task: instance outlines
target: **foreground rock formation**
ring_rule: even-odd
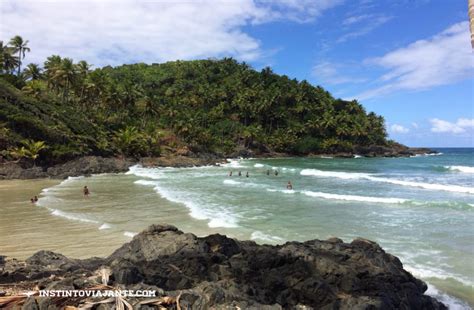
[[[104,270],[108,270],[105,279],[110,287],[133,289],[147,289],[156,290],[159,298],[147,304],[146,299],[128,299],[127,303],[138,309],[151,309],[158,307],[185,309],[393,309],[447,309],[443,304],[424,294],[427,288],[425,283],[415,278],[404,269],[398,258],[387,253],[375,243],[364,239],[357,239],[350,243],[343,243],[340,239],[334,238],[324,241],[290,242],[280,246],[260,245],[250,241],[239,241],[217,234],[201,238],[168,225],[152,225],[106,258],[95,258],[84,260],[70,259],[60,254],[44,251],[39,252],[23,262],[10,259],[0,260],[0,290],[5,290],[4,294],[18,294],[18,288],[29,289],[82,289],[97,287],[104,279]],[[40,297],[16,298],[0,297],[0,305],[22,307],[26,309],[53,309],[69,306],[87,305],[99,309],[112,309],[114,303],[89,304],[83,299]]]

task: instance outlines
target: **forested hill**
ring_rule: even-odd
[[[337,99],[320,87],[273,73],[269,68],[259,71],[232,59],[212,60],[177,61],[151,65],[141,64],[106,67],[92,70],[86,62],[75,63],[70,59],[51,55],[42,66],[28,65],[19,76],[4,69],[0,79],[0,149],[4,158],[13,159],[37,152],[40,162],[58,162],[89,154],[108,156],[155,156],[160,153],[188,150],[192,153],[213,153],[223,157],[249,150],[258,154],[273,152],[301,155],[313,153],[356,152],[358,148],[366,146],[389,146],[394,143],[387,141],[383,117],[368,112],[357,102]]]

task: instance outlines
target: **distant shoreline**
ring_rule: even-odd
[[[43,178],[66,179],[67,177],[84,176],[103,173],[119,173],[128,171],[129,167],[138,164],[148,167],[169,167],[182,168],[209,165],[214,165],[225,162],[226,159],[254,158],[271,158],[294,157],[302,157],[295,154],[277,153],[263,153],[257,154],[247,150],[245,150],[228,157],[220,157],[215,155],[205,154],[196,157],[175,155],[156,157],[145,157],[138,159],[92,156],[86,156],[71,160],[65,163],[51,166],[35,166],[27,162],[8,162],[0,163],[0,180],[19,179],[36,179]],[[389,158],[398,157],[407,157],[419,155],[439,154],[434,150],[426,148],[412,148],[394,149],[377,147],[376,149],[370,148],[365,149],[360,152],[344,152],[317,154],[310,154],[303,157],[310,158],[357,158],[361,157],[374,158],[378,158],[385,157]]]

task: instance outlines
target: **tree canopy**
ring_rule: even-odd
[[[163,150],[173,150],[185,146],[196,153],[205,152],[225,156],[243,148],[265,153],[273,151],[297,155],[316,153],[351,152],[358,146],[388,145],[383,117],[367,111],[356,101],[347,101],[335,98],[322,87],[273,73],[268,67],[258,71],[231,58],[168,62],[148,65],[143,63],[94,69],[85,60],[75,63],[72,59],[54,55],[47,58],[43,65],[30,64],[16,77],[13,72],[20,67],[29,41],[18,40],[13,46],[0,44],[0,122],[5,128],[0,133],[0,144],[3,148],[3,155],[8,157],[8,149],[21,147],[24,140],[44,141],[48,147],[41,150],[44,159],[58,161],[85,154],[135,156],[157,155]]]

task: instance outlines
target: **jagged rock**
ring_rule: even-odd
[[[45,277],[60,270],[60,279],[48,278],[42,280],[41,286],[53,289],[86,287],[88,283],[100,283],[96,272],[100,266],[107,266],[112,270],[111,285],[131,289],[155,289],[161,295],[180,297],[180,304],[183,308],[200,309],[214,308],[225,309],[325,309],[447,309],[443,304],[424,294],[427,288],[426,284],[405,271],[399,259],[385,252],[377,243],[359,238],[347,244],[335,237],[326,241],[312,240],[305,242],[288,242],[279,246],[259,245],[251,241],[238,241],[219,234],[201,237],[179,231],[176,227],[168,225],[152,225],[105,259],[73,260],[52,252],[42,251],[34,255],[23,264],[17,262],[9,267],[8,259],[6,265],[11,271],[22,275],[27,279],[33,274],[43,273]],[[39,310],[54,305],[50,301],[38,301]],[[5,282],[4,275],[0,275],[0,282]]]

